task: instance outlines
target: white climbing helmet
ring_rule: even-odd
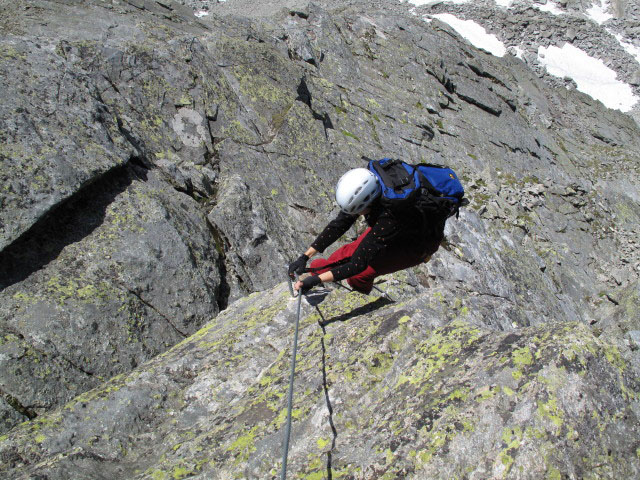
[[[336,191],[336,200],[342,211],[348,214],[356,214],[361,212],[380,194],[380,188],[376,176],[370,171],[364,168],[357,168],[348,171],[341,177],[337,184]]]

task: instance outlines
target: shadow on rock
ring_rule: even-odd
[[[108,206],[137,179],[144,181],[147,177],[146,168],[133,160],[120,167],[113,169],[101,178],[86,186],[70,199],[55,207],[17,240],[0,252],[0,291],[25,279],[58,257],[66,246],[84,239],[103,223]]]
[[[326,319],[321,315],[323,321],[319,324],[323,327],[338,322],[344,322],[352,318],[367,314],[374,311],[394,303],[394,302],[384,297],[380,297],[375,301],[354,309],[348,313],[342,314],[332,318]]]

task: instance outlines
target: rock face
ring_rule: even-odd
[[[640,7],[638,3],[624,0],[611,2],[596,0],[581,1],[527,0],[514,0],[507,2],[497,2],[493,0],[479,0],[472,2],[429,2],[413,10],[414,14],[430,16],[445,13],[452,14],[458,18],[477,22],[503,42],[512,55],[517,55],[548,84],[557,87],[577,88],[575,81],[568,77],[561,78],[549,74],[540,57],[540,48],[552,46],[562,47],[566,44],[576,47],[595,59],[601,59],[616,75],[617,80],[628,84],[634,95],[640,99]],[[640,100],[628,113],[640,124]]]
[[[339,290],[315,310],[306,304],[303,310],[293,415],[294,425],[288,467],[290,478],[636,478],[640,472],[636,449],[640,423],[637,410],[638,370],[623,359],[619,350],[582,323],[557,323],[499,333],[482,326],[482,313],[464,307],[454,311],[427,294],[399,304]],[[192,337],[128,375],[116,377],[102,387],[77,397],[63,408],[16,429],[0,445],[3,475],[13,478],[210,478],[279,478],[290,357],[288,350],[292,336],[296,302],[283,285],[239,300]],[[396,296],[413,296],[413,289],[391,281],[386,287]]]
[[[0,107],[0,241],[0,412],[5,433],[0,439],[3,476],[65,478],[177,478],[266,478],[277,475],[293,309],[281,282],[285,264],[305,249],[335,211],[332,187],[346,169],[363,165],[362,155],[450,164],[462,177],[472,204],[447,226],[447,241],[430,263],[386,279],[396,303],[334,291],[318,312],[305,306],[290,469],[313,478],[584,478],[632,478],[639,475],[638,444],[640,318],[638,314],[640,255],[638,250],[640,131],[633,119],[578,92],[550,87],[516,57],[498,58],[470,46],[441,22],[427,23],[409,13],[406,5],[369,2],[305,4],[253,18],[212,14],[198,19],[188,7],[166,1],[36,1],[27,3],[0,1],[0,70],[4,100]]]

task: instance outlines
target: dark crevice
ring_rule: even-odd
[[[298,96],[296,100],[306,104],[312,110],[312,96],[309,90],[306,82],[306,78],[303,76],[301,79],[299,84],[297,88],[297,92]]]
[[[498,108],[494,108],[481,102],[476,99],[466,95],[461,94],[457,92],[458,97],[464,101],[475,106],[488,113],[497,117],[498,117],[502,114],[502,110]]]
[[[219,111],[219,105],[216,105],[216,109],[213,115],[209,114],[206,114],[207,122],[207,127],[212,146],[212,151],[207,147],[205,154],[205,162],[210,164],[215,167],[219,164],[219,154],[217,146],[220,143],[225,139],[214,135],[212,124],[214,124],[218,121]]]
[[[456,88],[454,83],[451,79],[447,74],[444,64],[441,63],[439,72],[434,69],[432,69],[427,66],[426,73],[430,75],[436,79],[446,90],[449,94],[454,94]]]
[[[185,338],[189,335],[182,331],[165,315],[161,312],[153,305],[149,302],[142,298],[140,294],[129,288],[125,286],[122,286],[127,292],[135,297],[139,301],[150,309],[156,313],[168,323],[174,331],[182,337]]]
[[[135,155],[131,155],[129,162],[148,170],[154,167],[153,163],[145,158],[145,147],[141,140],[126,128],[124,123],[116,111],[113,115],[115,118],[118,130],[121,134],[135,150]],[[109,109],[100,92],[96,88],[93,96],[99,103],[97,119],[100,123],[104,124],[106,120],[112,113]],[[113,140],[108,132],[109,129],[105,126],[105,130],[113,144]],[[117,91],[116,87],[111,81],[107,79],[112,86]],[[136,113],[142,115],[141,111]]]
[[[307,105],[311,111],[314,119],[322,121],[326,137],[328,138],[327,129],[334,129],[334,126],[328,114],[329,113],[320,114],[313,109],[312,104],[312,97],[311,93],[308,88],[305,77],[303,76],[300,81],[297,90],[298,98],[297,96],[296,101],[299,101]]]
[[[423,142],[412,139],[400,136],[399,138],[402,140],[417,146],[422,146],[422,143]]]
[[[79,242],[88,236],[104,222],[108,206],[137,179],[144,181],[148,178],[146,164],[139,157],[132,157],[127,163],[112,169],[101,176],[87,183],[69,198],[54,207],[16,240],[0,253],[0,291],[24,280],[57,258],[66,246]]]
[[[618,307],[619,303],[616,299],[612,297],[608,294],[605,294],[606,297],[608,301],[609,301]]]
[[[139,163],[145,168],[149,169],[153,167],[152,163],[148,163],[143,159],[144,155],[145,149],[140,140],[133,135],[124,125],[124,124],[119,116],[116,119],[117,125],[120,132],[127,141],[135,148],[136,152],[135,158],[139,159]]]
[[[325,133],[325,135],[328,139],[328,135],[327,130],[330,129],[334,129],[333,123],[332,122],[328,114],[328,113],[325,112],[324,116],[320,116],[315,112],[313,112],[314,119],[322,121]]]
[[[516,112],[517,108],[517,105],[513,99],[507,98],[501,95],[498,95],[507,105],[511,110],[512,112]]]
[[[184,185],[175,185],[173,186],[175,190],[181,193],[183,193],[187,195],[195,200],[197,200],[197,196],[195,194],[195,190],[192,183],[191,179],[187,177],[188,178],[184,178]]]
[[[444,77],[442,83],[446,90],[451,94],[455,93],[455,85],[451,79],[447,77]]]
[[[325,327],[328,323],[325,319],[317,305],[316,304],[316,309],[320,317],[321,321],[319,319],[318,323],[322,330],[321,344],[322,352],[322,368],[323,388],[328,415],[329,424],[332,432],[332,441],[330,449],[327,453],[327,476],[328,480],[332,480],[332,455],[336,445],[338,434],[333,418],[333,408],[329,393],[329,388],[327,376],[327,366],[326,362],[327,354],[325,340],[327,332]]]
[[[459,137],[459,135],[442,129],[438,129],[438,132],[442,135],[446,135],[455,138]]]
[[[293,17],[298,17],[306,20],[309,18],[309,14],[304,12],[298,11],[290,11],[289,14]]]
[[[454,98],[446,94],[443,94],[443,98],[439,100],[438,105],[439,105],[441,109],[445,110],[446,109],[454,111],[458,111],[456,107],[457,103]]]
[[[250,41],[254,41],[260,44],[266,43],[264,39],[260,38],[257,33],[252,32],[247,35],[245,40],[248,42]]]
[[[423,130],[423,138],[425,138],[428,142],[432,141],[435,136],[435,131],[430,126],[423,124],[421,124],[417,126]]]
[[[118,87],[108,75],[102,74],[103,79],[108,83],[115,92],[119,94],[121,93]],[[103,106],[105,105],[101,105],[99,106]]]
[[[496,294],[489,292],[477,292],[469,291],[469,293],[474,294],[478,296],[485,296],[498,299],[509,302],[509,303],[513,303],[513,300],[510,298]]]
[[[316,211],[311,208],[305,206],[297,203],[294,203],[290,205],[290,206],[302,212],[307,213],[314,215],[317,213]]]
[[[262,234],[257,237],[252,239],[250,243],[250,245],[254,248],[256,248],[261,245],[267,241],[268,241],[268,237],[266,234]]]
[[[48,341],[47,342],[51,347],[53,351],[52,353],[48,353],[38,349],[32,344],[29,346],[41,355],[45,357],[50,357],[56,363],[56,358],[60,358],[64,362],[68,364],[73,368],[85,375],[89,377],[94,377],[94,373],[84,368],[68,358],[64,355],[60,354],[58,350],[52,342]]]
[[[229,270],[228,272],[226,255],[227,247],[227,243],[223,235],[216,226],[207,219],[207,224],[214,240],[219,257],[218,262],[218,270],[220,278],[220,283],[217,290],[215,300],[218,306],[219,311],[225,310],[228,306],[231,290],[228,280]]]
[[[490,140],[490,144],[491,143],[500,148],[507,149],[510,153],[517,154],[521,154],[531,156],[537,159],[541,159],[540,155],[536,152],[529,149],[523,149],[519,147],[514,147],[510,145],[503,142],[500,143]]]
[[[21,403],[17,398],[0,388],[0,397],[5,400],[8,405],[21,415],[31,420],[35,419],[38,415],[34,410],[21,404]]]
[[[139,10],[145,10],[145,9],[144,5],[139,5],[134,2],[128,1],[130,0],[125,0],[126,3],[131,6],[138,9]]]
[[[155,3],[162,7],[171,12],[172,11],[174,10],[170,3],[164,1],[156,0],[156,2]]]
[[[506,84],[496,77],[490,73],[475,65],[471,63],[467,62],[466,65],[477,75],[482,78],[487,78],[492,82],[505,88],[511,91],[511,89]]]

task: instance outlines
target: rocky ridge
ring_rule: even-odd
[[[637,378],[618,350],[582,323],[555,323],[503,333],[477,326],[485,320],[471,309],[453,311],[440,299],[424,295],[398,304],[341,290],[332,292],[317,310],[304,302],[293,416],[295,420],[288,470],[291,478],[631,478],[640,472],[637,449]],[[3,473],[13,478],[201,478],[279,478],[290,344],[296,304],[283,284],[268,292],[255,293],[236,302],[195,335],[130,374],[116,377],[102,387],[79,396],[65,407],[15,430],[0,445]],[[394,296],[414,295],[404,285],[391,281],[386,287]]]
[[[167,1],[69,1],[2,4],[0,66],[8,101],[1,105],[2,164],[0,350],[3,423],[7,428],[31,419],[0,437],[0,456],[8,476],[84,477],[104,468],[104,477],[262,477],[276,468],[292,310],[278,272],[311,241],[333,212],[332,187],[345,169],[362,164],[361,156],[393,156],[451,164],[463,178],[473,204],[447,226],[448,241],[430,263],[386,279],[397,304],[333,292],[319,321],[307,307],[302,351],[318,361],[301,366],[293,468],[315,476],[418,478],[450,464],[447,477],[472,473],[461,452],[482,444],[474,475],[516,478],[563,475],[575,478],[595,469],[600,478],[637,475],[638,357],[638,197],[639,126],[627,117],[578,92],[550,88],[515,57],[496,58],[468,45],[442,23],[426,23],[395,7],[358,3],[331,9],[311,4],[258,19],[232,16],[196,18],[190,9]],[[359,425],[357,412],[372,404],[381,406],[371,425]],[[337,438],[317,431],[333,408]],[[479,417],[485,395],[489,401],[487,424],[469,424],[469,417]],[[338,445],[346,439],[367,438],[363,451]],[[429,390],[428,405],[409,400]],[[219,443],[215,454],[201,453]],[[405,426],[388,423],[406,417]],[[231,413],[220,405],[239,405]]]
[[[426,5],[415,8],[414,13],[421,15],[431,15],[441,13],[450,13],[461,19],[476,21],[505,44],[513,55],[518,56],[550,85],[576,88],[575,81],[568,77],[560,78],[549,74],[538,57],[540,47],[561,46],[568,43],[582,50],[590,56],[601,60],[616,73],[618,79],[630,85],[635,96],[640,99],[640,59],[622,45],[622,42],[640,49],[640,7],[637,3],[622,0],[613,2],[589,1],[542,1],[514,0],[506,7],[492,0],[469,2],[431,2]],[[608,19],[596,20],[589,10],[601,6]],[[629,113],[638,122],[640,118],[640,100]]]
[[[640,5],[626,0],[607,1],[603,0],[567,1],[539,0],[511,0],[507,2],[491,0],[467,1],[422,1],[371,0],[357,2],[373,9],[382,7],[398,12],[407,12],[428,19],[434,14],[448,13],[465,20],[472,20],[478,23],[507,46],[509,53],[520,58],[547,83],[555,87],[576,88],[575,81],[568,77],[560,78],[549,73],[538,57],[539,47],[561,46],[567,43],[575,46],[594,58],[603,60],[606,65],[617,73],[617,78],[631,86],[635,96],[640,98],[640,61],[638,57],[640,32]],[[232,14],[264,16],[279,7],[300,8],[306,4],[300,0],[289,0],[285,2],[260,2],[267,5],[260,8],[251,8],[251,4],[245,0],[232,0],[228,2],[203,0],[180,0],[182,4],[194,9],[197,15],[220,14]],[[629,113],[638,121],[640,117],[640,101]],[[331,0],[318,0],[317,4],[325,6],[336,6]],[[592,12],[595,8],[599,13]]]

